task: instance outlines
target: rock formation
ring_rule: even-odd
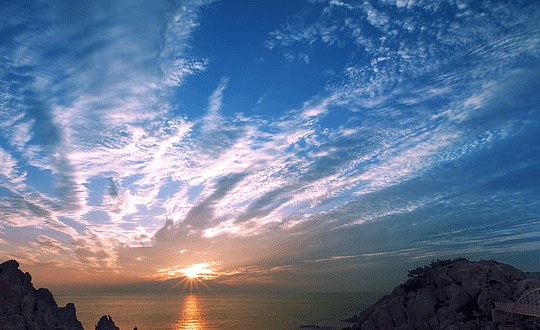
[[[24,273],[19,269],[19,263],[13,259],[0,264],[0,330],[84,330],[83,326],[76,316],[76,310],[74,304],[69,303],[64,307],[58,307],[51,292],[47,289],[41,288],[36,290],[31,283],[31,277],[28,272]],[[102,316],[94,330],[120,330],[114,323],[110,316]],[[137,330],[136,326],[133,330]]]
[[[401,330],[428,329],[434,330],[443,329],[451,330],[472,329],[492,330],[498,328],[499,324],[492,319],[492,312],[495,302],[515,302],[523,294],[534,288],[540,287],[537,274],[525,273],[509,265],[492,261],[484,261],[474,262],[463,258],[458,259],[432,262],[429,266],[418,268],[409,272],[409,280],[393,289],[392,293],[382,298],[376,303],[363,311],[353,329],[369,330],[380,329],[397,329]],[[529,328],[538,329],[534,318],[524,320],[523,328]]]
[[[120,330],[114,323],[111,317],[107,315],[108,316],[103,315],[105,316],[102,316],[95,327],[95,330]]]
[[[34,330],[50,329],[59,330],[84,330],[81,323],[77,320],[75,306],[70,303],[63,307],[58,307],[50,291],[42,288],[36,290],[31,283],[31,277],[29,273],[24,273],[18,269],[19,265],[17,261],[11,260],[0,264],[0,329],[5,330],[17,330],[21,329]]]

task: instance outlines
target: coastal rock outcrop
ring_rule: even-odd
[[[19,263],[13,259],[0,264],[0,330],[84,330],[83,326],[76,316],[76,310],[74,304],[69,303],[64,307],[58,307],[52,294],[48,289],[40,288],[36,290],[31,282],[31,276],[28,272],[24,273],[19,269]],[[104,314],[95,326],[95,330],[120,330],[114,323],[110,316]],[[136,326],[133,330],[138,330]]]
[[[0,329],[5,330],[17,330],[21,329],[30,330],[84,330],[82,325],[76,317],[76,310],[74,305],[70,303],[63,307],[58,307],[50,291],[42,288],[36,290],[31,283],[31,277],[29,273],[24,273],[19,270],[19,263],[13,259],[0,264]]]
[[[120,330],[115,324],[111,317],[107,315],[103,315],[105,316],[102,316],[95,327],[95,330]]]
[[[509,265],[492,261],[470,261],[463,258],[452,260],[436,261],[427,266],[418,268],[409,272],[410,280],[396,287],[391,293],[363,311],[353,329],[364,330],[387,329],[409,330],[418,329],[436,330],[441,329],[453,330],[468,329],[477,329],[488,330],[497,329],[499,325],[492,317],[492,311],[495,307],[495,302],[514,302],[525,293],[540,286],[537,273],[525,273]],[[536,319],[532,318],[523,320],[522,328],[528,328],[537,329]]]

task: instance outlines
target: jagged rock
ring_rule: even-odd
[[[84,330],[81,323],[77,320],[75,306],[72,304],[68,304],[64,307],[58,307],[50,291],[46,289],[40,289],[36,290],[31,283],[31,277],[29,273],[24,273],[19,270],[19,263],[13,259],[0,264],[0,329],[5,330]]]
[[[493,261],[482,261],[476,262],[461,258],[454,260],[437,261],[425,267],[416,269],[409,272],[411,279],[395,288],[390,295],[384,297],[361,313],[358,322],[351,328],[364,330],[387,329],[412,330],[426,329],[435,330],[443,329],[448,330],[478,329],[485,330],[494,330],[499,326],[491,319],[495,301],[503,302],[516,301],[522,294],[540,286],[538,274],[525,273],[511,266]]]
[[[103,315],[105,316],[102,316],[95,327],[95,330],[120,330],[115,324],[111,317],[107,315]]]

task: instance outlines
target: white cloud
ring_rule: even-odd
[[[222,107],[223,93],[227,87],[229,79],[224,77],[221,80],[218,87],[217,87],[209,98],[207,114],[203,120],[203,132],[207,133],[212,130],[217,130],[222,122],[220,118],[219,113]]]
[[[93,6],[76,9],[92,11],[82,16],[90,18],[84,22],[64,17],[55,10],[35,14],[44,22],[54,22],[49,30],[37,30],[25,24],[25,16],[20,19],[20,32],[7,49],[3,48],[2,72],[11,73],[15,80],[6,82],[1,88],[2,109],[0,113],[0,133],[12,149],[0,151],[0,174],[4,175],[2,186],[10,188],[12,195],[2,197],[0,209],[3,224],[19,227],[47,228],[64,233],[77,240],[97,235],[96,243],[87,247],[96,259],[100,244],[107,245],[110,252],[118,242],[129,242],[132,236],[141,236],[141,226],[128,231],[115,225],[108,227],[87,221],[83,216],[90,212],[104,209],[99,190],[87,188],[96,177],[112,177],[131,180],[136,186],[120,191],[115,198],[104,198],[116,225],[122,223],[123,217],[135,214],[138,205],[152,206],[166,178],[182,176],[177,170],[185,167],[177,152],[186,146],[183,141],[192,124],[179,119],[162,122],[163,127],[148,126],[151,120],[165,116],[170,109],[169,100],[171,88],[182,83],[187,76],[204,70],[209,62],[203,58],[190,58],[187,48],[190,35],[197,26],[199,9],[209,1],[189,1],[170,16],[159,3],[153,3],[146,7],[131,7],[126,3],[104,6],[98,3]],[[32,180],[28,180],[20,169],[28,165],[34,166],[39,171],[50,171],[55,186],[44,187]],[[32,79],[25,79],[25,73],[18,74],[23,67],[30,68]],[[65,217],[76,224],[64,224],[58,217]],[[75,228],[86,228],[81,235]]]
[[[17,176],[16,171],[17,162],[16,161],[11,155],[4,150],[0,148],[0,174],[4,175],[5,177],[9,179],[13,179]]]

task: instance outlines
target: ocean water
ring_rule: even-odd
[[[323,329],[341,329],[351,324],[342,321],[360,312],[379,298],[383,294],[375,293],[224,293],[191,293],[167,294],[94,292],[54,294],[59,307],[71,301],[76,305],[78,318],[86,330],[93,330],[96,323],[102,315],[110,315],[117,326],[124,330],[131,330],[136,326],[140,330],[209,330],[213,329],[228,330],[272,329],[285,330],[306,329],[308,325],[315,325]]]

